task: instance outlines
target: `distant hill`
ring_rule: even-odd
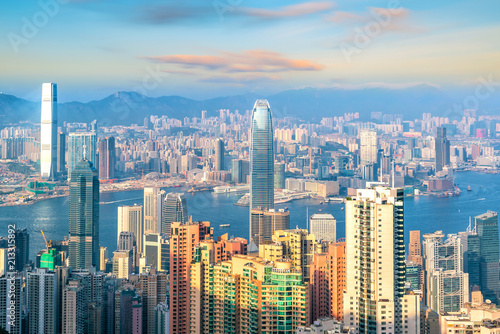
[[[318,121],[323,117],[339,116],[351,112],[359,112],[362,119],[368,120],[372,111],[381,111],[385,113],[401,113],[407,119],[420,118],[422,113],[429,112],[435,115],[443,115],[454,103],[443,91],[425,84],[402,89],[374,88],[352,89],[326,88],[322,89],[310,88],[291,90],[268,96],[257,96],[253,94],[221,97],[200,101],[178,96],[148,97],[135,92],[117,92],[103,99],[86,103],[78,102],[59,103],[59,122],[88,122],[97,119],[101,125],[117,125],[142,124],[144,117],[151,115],[164,115],[179,119],[186,117],[201,117],[201,110],[207,110],[209,116],[217,116],[219,109],[239,110],[243,112],[252,108],[256,98],[268,98],[275,118],[292,116],[311,121]],[[40,102],[33,102],[10,95],[0,94],[0,126],[27,120],[35,122],[40,121]]]

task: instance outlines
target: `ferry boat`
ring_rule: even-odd
[[[468,185],[467,191],[472,191],[471,187],[472,186]]]
[[[225,228],[230,227],[230,224],[220,224],[219,227],[221,228]]]

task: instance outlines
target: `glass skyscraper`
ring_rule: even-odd
[[[71,178],[72,172],[73,170],[82,159],[85,159],[92,163],[93,166],[97,166],[97,132],[82,132],[80,133],[70,133],[68,137],[68,179]]]
[[[500,272],[499,267],[499,240],[498,217],[496,212],[488,211],[488,212],[475,217],[475,230],[480,239],[480,288],[485,300],[488,299],[495,303],[497,302],[500,291],[500,285],[499,276]]]
[[[252,113],[251,128],[250,167],[251,183],[251,192],[250,211],[254,208],[261,208],[274,209],[274,160],[272,116],[270,107],[267,100],[256,100]]]
[[[168,193],[165,197],[163,204],[162,223],[161,229],[161,233],[171,236],[171,223],[178,222],[182,224],[188,221],[188,215],[186,199],[184,194],[180,193]]]
[[[100,253],[99,244],[99,183],[97,170],[93,166],[91,162],[87,160],[82,160],[75,167],[70,175],[69,194],[69,265],[74,269],[88,269],[91,267],[99,268],[99,257]]]

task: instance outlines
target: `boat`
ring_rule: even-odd
[[[467,191],[472,191],[471,187],[472,186],[468,185]]]
[[[219,227],[221,228],[225,228],[230,227],[230,224],[220,224]]]

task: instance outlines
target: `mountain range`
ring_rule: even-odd
[[[444,92],[433,86],[423,84],[410,87],[394,89],[384,88],[345,89],[341,88],[308,88],[284,91],[270,96],[260,96],[249,94],[214,98],[200,101],[178,96],[148,97],[135,92],[117,92],[100,100],[86,102],[67,102],[58,104],[58,122],[90,122],[96,118],[101,126],[114,125],[142,124],[145,117],[152,115],[164,115],[181,120],[185,117],[201,117],[201,110],[207,110],[208,116],[217,116],[220,109],[239,110],[241,114],[247,110],[251,110],[256,99],[265,98],[269,101],[275,118],[294,117],[309,121],[318,121],[323,117],[341,116],[345,113],[359,112],[361,119],[369,120],[371,111],[402,114],[406,121],[421,117],[422,113],[431,113],[437,116],[443,116],[448,114],[456,102]],[[40,102],[30,101],[6,94],[0,94],[0,127],[25,121],[40,122]]]

